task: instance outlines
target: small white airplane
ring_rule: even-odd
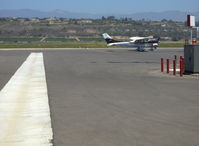
[[[151,52],[152,51],[158,48],[160,38],[155,39],[155,38],[152,37],[154,36],[144,37],[132,37],[131,36],[130,41],[120,41],[112,39],[112,37],[111,37],[106,33],[102,34],[103,37],[107,43],[107,46],[113,46],[130,47],[136,47],[137,49],[137,51],[145,51],[145,48],[150,48]]]

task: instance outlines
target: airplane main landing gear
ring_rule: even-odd
[[[137,51],[142,52],[146,51],[145,50],[144,48],[139,47],[138,46]]]

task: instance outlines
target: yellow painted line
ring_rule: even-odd
[[[53,136],[51,125],[50,112],[47,91],[45,72],[43,60],[43,53],[31,53],[29,57],[26,60],[11,78],[8,82],[0,92],[0,146],[53,146],[52,142]]]

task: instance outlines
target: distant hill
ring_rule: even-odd
[[[53,17],[72,18],[78,18],[76,19],[83,18],[91,18],[93,19],[100,18],[103,16],[107,17],[108,16],[114,16],[117,18],[122,18],[126,17],[131,18],[135,20],[145,19],[148,20],[158,21],[164,19],[176,21],[185,21],[186,19],[186,15],[190,13],[188,12],[173,11],[155,12],[145,12],[141,13],[125,14],[113,15],[115,14],[99,14],[81,13],[76,13],[60,10],[48,11],[48,12],[36,10],[25,9],[21,9],[19,10],[0,10],[0,17],[18,17],[29,18],[36,17],[40,18]],[[194,12],[190,14],[192,14],[195,15],[197,20],[199,20],[199,12]]]
[[[148,20],[161,20],[163,19],[177,21],[186,21],[187,17],[187,14],[190,14],[195,15],[197,20],[199,20],[199,12],[190,13],[188,12],[172,11],[166,11],[162,12],[150,12],[140,13],[130,14],[132,15],[128,15],[126,16],[136,20],[143,19],[141,18]]]
[[[0,17],[17,17],[30,18],[34,17],[43,18],[52,17],[73,18],[97,18],[97,16],[95,15],[84,13],[74,13],[66,11],[60,10],[50,11],[48,12],[36,10],[24,9],[20,9],[22,10],[0,10]]]

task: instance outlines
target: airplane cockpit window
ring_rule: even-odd
[[[135,43],[139,44],[143,44],[148,42],[148,39],[142,39],[140,40],[136,40]]]

